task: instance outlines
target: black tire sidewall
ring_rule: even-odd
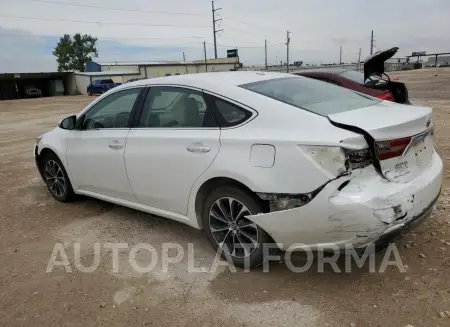
[[[69,178],[64,166],[61,161],[56,154],[52,153],[50,153],[44,156],[42,163],[42,172],[44,177],[44,181],[46,184],[49,191],[54,198],[59,201],[63,202],[67,202],[73,199],[75,195]],[[51,161],[49,160],[53,160],[58,163],[63,173],[66,184],[65,192],[64,192],[63,196],[60,197],[54,194],[51,190],[45,177],[45,168],[48,161]]]
[[[209,210],[213,203],[218,199],[224,197],[231,197],[243,203],[250,211],[254,215],[263,212],[261,205],[256,196],[246,191],[234,186],[223,186],[216,189],[206,196],[203,206],[202,219],[203,229],[208,239],[214,248],[214,249],[219,250],[219,246],[212,235],[209,225]],[[249,259],[247,259],[234,257],[222,250],[222,257],[226,259],[228,262],[232,262],[235,266],[245,268],[257,267],[263,263],[264,259],[264,244],[271,243],[272,242],[269,236],[262,228],[258,226],[259,243],[258,247],[251,255]],[[246,263],[249,267],[245,267]]]

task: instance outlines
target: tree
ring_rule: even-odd
[[[71,37],[68,33],[61,37],[52,54],[56,56],[58,64],[58,71],[77,71],[84,72],[86,64],[92,61],[92,57],[98,57],[96,46],[97,38],[87,34],[82,35],[78,33]]]

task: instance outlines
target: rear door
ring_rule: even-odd
[[[195,181],[212,164],[220,149],[220,130],[213,115],[213,108],[208,105],[203,94],[200,90],[170,86],[155,86],[150,88],[135,127],[131,129],[127,137],[125,157],[125,163],[133,193],[141,204],[183,215],[187,214],[188,202],[190,191]]]

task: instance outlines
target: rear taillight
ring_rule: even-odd
[[[395,100],[391,92],[387,91],[381,95],[377,96],[377,98],[381,100],[395,102]]]
[[[411,142],[412,137],[406,137],[404,138],[386,141],[376,142],[376,149],[377,155],[379,160],[385,160],[397,157],[402,156],[404,152],[408,146]]]
[[[370,150],[367,148],[363,149],[359,149],[357,150],[351,149],[345,149],[346,159],[346,166],[347,170],[349,170],[366,167],[367,166],[372,163],[372,158]]]

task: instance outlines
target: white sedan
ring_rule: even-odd
[[[38,138],[35,149],[37,166],[52,195],[59,201],[69,201],[78,193],[179,221],[204,231],[210,242],[237,265],[249,264],[254,267],[265,259],[264,244],[275,243],[283,250],[306,246],[316,250],[330,246],[342,248],[348,244],[362,248],[392,239],[428,216],[440,193],[443,165],[434,148],[431,109],[383,101],[330,84],[289,74],[254,72],[224,72],[186,75],[143,80],[116,87],[95,100],[78,115],[65,118],[58,127]]]

